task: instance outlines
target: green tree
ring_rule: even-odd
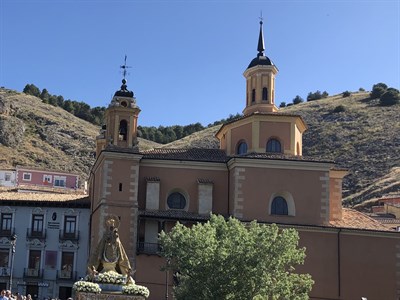
[[[233,218],[226,220],[221,216],[211,215],[211,219],[207,223],[194,225],[190,228],[178,223],[169,233],[161,232],[160,237],[162,248],[162,254],[169,262],[167,268],[177,273],[178,285],[173,288],[176,299],[247,299],[294,299],[298,300],[307,299],[313,283],[310,274],[294,274],[295,266],[304,262],[305,256],[305,248],[298,248],[299,235],[295,229],[281,229],[275,224],[270,225],[260,224],[254,221],[246,225]]]
[[[343,92],[342,95],[343,98],[351,96],[351,92],[347,90]]]
[[[40,89],[33,84],[28,84],[24,87],[23,91],[25,94],[32,95],[38,97],[40,97],[40,93],[41,95]]]
[[[383,106],[388,106],[400,103],[400,91],[394,88],[388,88],[380,98],[380,104]]]
[[[44,88],[41,93],[39,97],[41,98],[44,103],[49,103],[50,94],[48,93],[47,89]]]
[[[372,90],[370,94],[370,98],[373,99],[379,98],[384,94],[388,87],[386,84],[382,83],[378,83],[373,85]]]
[[[305,101],[304,100],[304,99],[298,95],[297,95],[292,101],[294,105],[299,104]]]
[[[287,107],[286,106],[286,102],[281,102],[279,106],[281,108]]]

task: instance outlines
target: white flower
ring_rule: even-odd
[[[127,285],[122,288],[122,292],[123,294],[136,295],[145,296],[143,297],[148,298],[150,293],[147,287],[139,285],[133,284],[129,284],[131,285]]]
[[[85,281],[81,280],[83,281],[78,281],[74,283],[73,288],[75,291],[80,292],[96,293],[100,293],[101,291],[100,286],[96,283]]]

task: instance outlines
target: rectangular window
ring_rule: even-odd
[[[1,216],[1,231],[3,234],[7,233],[11,235],[12,223],[12,214],[10,213],[2,213]]]
[[[31,173],[23,173],[23,180],[26,181],[31,181]]]
[[[46,185],[46,183],[51,183],[52,181],[52,176],[50,175],[43,175],[43,181]]]
[[[32,218],[32,235],[35,236],[42,236],[43,232],[44,219],[44,215],[33,215]]]
[[[11,181],[11,174],[9,173],[5,173],[5,181]]]
[[[64,221],[64,232],[66,236],[70,236],[74,237],[76,232],[76,216],[65,216]]]
[[[54,176],[54,186],[59,187],[65,187],[66,185],[66,177],[64,176]]]
[[[74,258],[74,253],[72,252],[62,252],[61,263],[61,270],[66,271],[72,272],[73,268]]]
[[[39,250],[31,250],[30,249],[29,254],[28,268],[31,269],[39,270],[40,268],[41,255],[41,251]]]

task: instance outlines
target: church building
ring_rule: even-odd
[[[255,220],[267,224],[275,223],[283,227],[292,227],[298,230],[300,235],[300,246],[306,246],[306,263],[296,269],[298,273],[310,273],[315,283],[310,295],[311,299],[376,299],[400,299],[400,234],[388,229],[362,213],[342,207],[342,181],[347,172],[336,167],[332,160],[303,156],[302,136],[307,127],[302,117],[280,111],[275,104],[275,78],[279,70],[265,53],[262,22],[260,22],[257,55],[250,62],[244,74],[246,85],[243,116],[223,125],[216,134],[219,144],[219,149],[156,149],[141,151],[138,146],[137,131],[140,109],[133,92],[128,90],[125,78],[106,110],[104,127],[96,140],[97,159],[90,173],[89,190],[91,205],[91,251],[105,231],[102,225],[109,214],[117,215],[120,219],[120,237],[135,272],[134,278],[137,284],[148,286],[151,299],[165,299],[167,289],[171,297],[173,278],[160,269],[167,263],[159,254],[158,234],[163,230],[168,231],[178,221],[187,225],[206,221],[211,213],[234,217],[244,222]]]

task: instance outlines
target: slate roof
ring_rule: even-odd
[[[336,221],[330,221],[330,225],[334,227],[353,229],[364,229],[368,230],[389,231],[394,231],[383,225],[378,221],[372,218],[365,214],[355,210],[347,208],[343,208],[342,213],[342,220]]]
[[[140,210],[139,212],[139,216],[141,217],[154,218],[159,218],[177,220],[199,221],[206,221],[210,219],[210,215],[202,215],[195,213],[185,211],[177,210],[167,210],[163,211],[153,210]]]
[[[179,149],[157,148],[155,149],[149,150],[141,152],[143,159],[150,159],[173,160],[198,161],[207,162],[219,162],[223,163],[228,161],[228,157],[223,150],[217,149],[207,149],[199,148]]]

